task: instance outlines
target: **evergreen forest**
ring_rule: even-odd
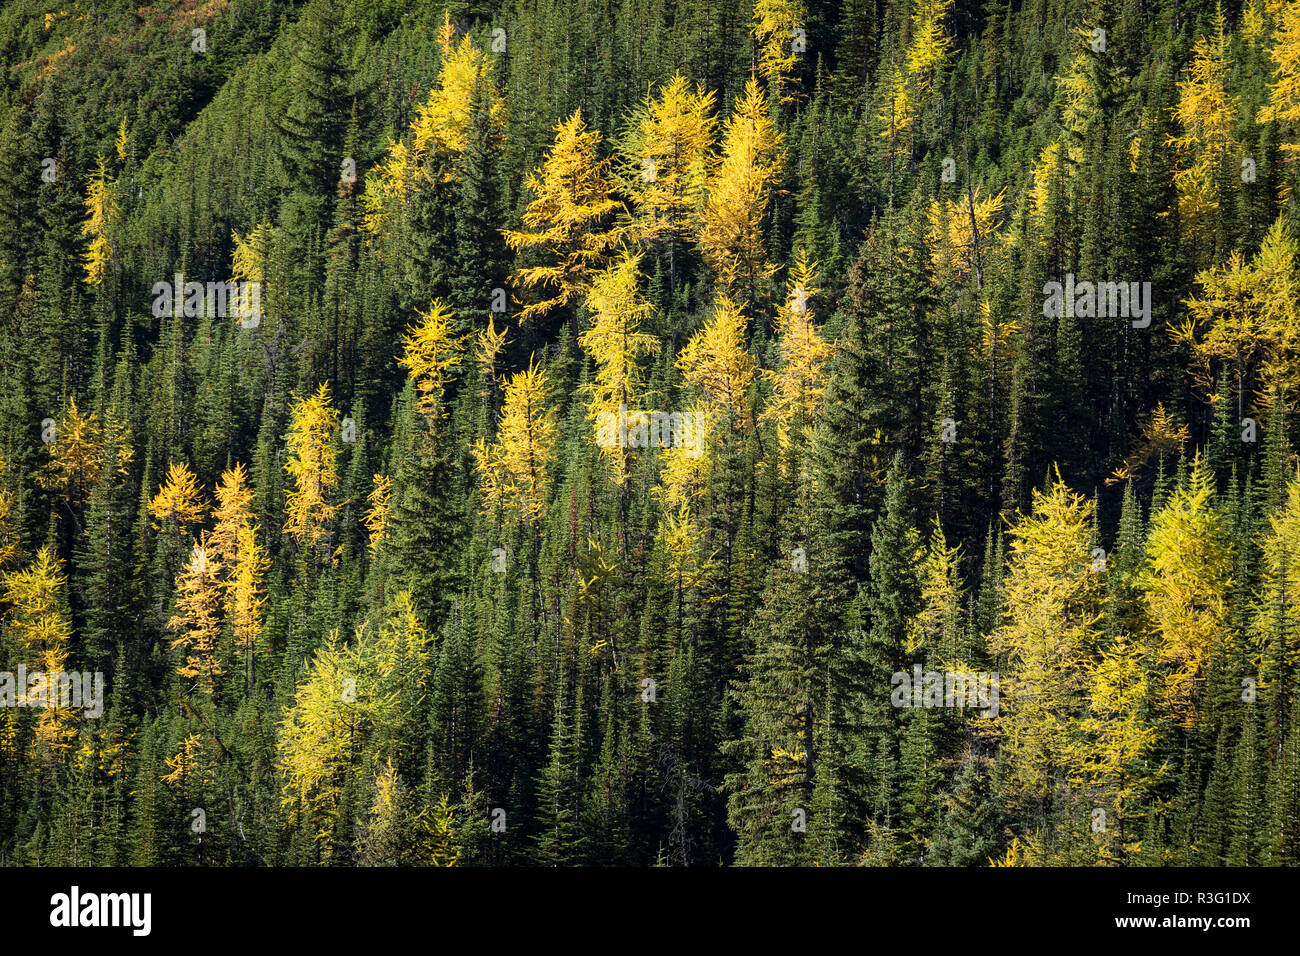
[[[1300,5],[1276,0],[6,0],[0,10],[0,858],[5,866],[1279,866],[1300,863]]]

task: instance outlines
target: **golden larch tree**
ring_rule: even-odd
[[[66,501],[81,502],[100,478],[111,445],[115,452],[113,459],[115,477],[125,477],[134,454],[126,426],[109,411],[103,423],[96,412],[82,415],[74,398],[61,413],[55,425],[55,438],[44,446],[48,457],[43,473],[38,480],[43,487],[55,491]]]
[[[442,398],[451,376],[462,363],[465,336],[453,335],[455,313],[445,307],[440,300],[435,299],[427,312],[418,312],[420,322],[408,329],[403,340],[404,352],[398,363],[408,369],[416,394],[416,410],[430,420],[442,417]]]
[[[709,181],[699,236],[700,249],[722,288],[731,293],[738,288],[753,301],[761,285],[773,276],[776,267],[767,262],[764,226],[772,196],[779,184],[785,157],[783,137],[770,118],[768,102],[757,81],[751,77],[724,128],[721,159]]]
[[[255,493],[248,481],[247,469],[243,463],[237,463],[222,474],[215,491],[216,503],[213,513],[215,525],[209,541],[209,550],[222,565],[230,566],[235,562],[239,547],[238,540],[240,530],[254,520],[252,505]]]
[[[406,204],[417,190],[428,184],[431,171],[438,168],[444,178],[452,178],[451,162],[463,152],[467,145],[475,102],[480,90],[487,89],[489,118],[495,132],[503,131],[505,123],[505,107],[492,76],[493,62],[465,35],[457,46],[449,16],[445,16],[438,40],[442,55],[438,78],[425,101],[418,106],[406,135],[389,145],[383,159],[366,179],[362,200],[364,229],[373,237],[383,235],[399,209]]]
[[[166,479],[148,505],[149,512],[155,522],[155,529],[163,522],[175,531],[202,522],[206,514],[206,505],[197,478],[187,464],[183,462],[170,462]]]
[[[49,546],[41,549],[26,569],[7,573],[0,580],[3,603],[8,608],[7,625],[20,659],[34,672],[45,674],[48,690],[50,678],[56,676],[52,692],[57,693],[57,675],[64,671],[73,634],[66,601],[66,580],[61,563]],[[35,729],[37,745],[59,755],[67,754],[76,734],[76,713],[68,707],[42,707]]]
[[[776,370],[767,370],[763,373],[772,383],[772,395],[762,417],[776,422],[782,448],[790,446],[793,426],[799,427],[809,422],[827,385],[826,364],[833,350],[814,324],[810,302],[817,293],[817,269],[802,248],[797,251],[788,279],[786,301],[779,311],[774,324],[779,343],[780,365]]]
[[[188,563],[176,579],[176,611],[168,622],[168,628],[178,635],[169,646],[182,649],[184,658],[177,671],[185,678],[198,678],[198,685],[204,693],[211,695],[215,688],[215,678],[225,671],[218,655],[222,626],[220,615],[221,591],[219,580],[221,568],[208,553],[206,533],[194,545]]]
[[[643,297],[638,287],[640,256],[627,251],[606,269],[596,274],[585,304],[592,313],[592,325],[579,336],[579,345],[593,358],[596,368],[595,380],[587,388],[589,392],[588,414],[592,421],[599,422],[602,415],[616,415],[636,407],[643,379],[638,362],[640,358],[658,351],[659,343],[655,336],[639,331],[641,321],[652,312],[652,307]],[[628,474],[625,449],[613,447],[600,449],[609,465],[611,477],[615,484],[622,485]]]
[[[1191,237],[1208,242],[1209,217],[1220,206],[1219,183],[1221,170],[1241,152],[1235,131],[1239,106],[1238,98],[1228,91],[1227,84],[1231,65],[1221,8],[1216,14],[1214,34],[1199,37],[1194,45],[1187,77],[1178,83],[1179,101],[1173,112],[1182,130],[1182,135],[1170,135],[1168,139],[1180,158],[1173,179],[1178,192],[1180,221]]]
[[[677,365],[687,382],[712,408],[738,413],[742,410],[746,393],[756,377],[757,364],[747,346],[748,319],[740,307],[724,294],[719,294],[715,302],[713,314],[705,326],[694,334],[678,356]]]
[[[366,528],[369,539],[368,549],[373,554],[377,553],[387,536],[388,525],[391,515],[392,481],[387,475],[375,474],[373,478],[373,487],[366,497],[369,507],[362,519],[362,524]]]
[[[283,530],[300,543],[305,541],[313,545],[319,542],[328,523],[333,520],[337,507],[330,499],[338,480],[337,461],[334,433],[338,427],[339,414],[331,405],[328,383],[324,383],[308,398],[294,398],[290,411],[290,428],[287,436],[288,458],[285,467],[293,485],[287,490],[287,519]]]
[[[521,322],[566,306],[584,297],[590,289],[592,273],[600,269],[625,232],[624,227],[607,225],[607,221],[622,205],[614,198],[610,158],[598,158],[599,131],[587,129],[579,109],[555,127],[555,140],[542,165],[527,176],[527,187],[533,197],[523,215],[524,230],[502,230],[508,247],[517,254],[536,247],[544,254],[548,264],[521,268],[512,277],[512,284],[523,290],[548,290],[550,296],[526,305],[519,317]]]
[[[1147,565],[1140,580],[1146,612],[1159,642],[1157,658],[1164,674],[1163,707],[1187,729],[1196,724],[1199,692],[1213,648],[1226,638],[1227,596],[1230,591],[1233,553],[1226,519],[1214,501],[1213,474],[1198,456],[1189,478],[1152,517],[1147,544]]]
[[[786,102],[795,98],[787,92],[791,85],[791,76],[803,51],[799,42],[804,39],[798,31],[806,28],[807,12],[801,0],[755,0],[750,31],[759,51],[759,68],[773,93],[780,101]]]
[[[1257,123],[1277,122],[1290,125],[1293,137],[1296,123],[1300,123],[1300,5],[1293,3],[1282,3],[1278,12],[1279,16],[1269,54],[1273,64],[1273,78],[1269,85],[1269,101],[1257,115]],[[1300,142],[1283,142],[1279,148],[1291,156],[1300,151]]]
[[[667,239],[671,276],[676,277],[674,241],[694,235],[699,225],[699,216],[708,181],[716,159],[714,152],[717,128],[714,93],[692,84],[678,72],[653,95],[648,94],[632,113],[627,131],[619,141],[621,188],[634,199],[633,230],[643,243]]]
[[[1032,514],[1022,516],[1009,532],[1010,560],[1003,591],[1004,621],[989,637],[990,651],[1006,660],[1000,676],[1001,714],[996,718],[1012,781],[1029,794],[1044,795],[1054,786],[1057,773],[1068,769],[1076,732],[1073,722],[1083,708],[1087,693],[1088,663],[1096,658],[1103,598],[1103,576],[1093,570],[1092,543],[1094,504],[1066,488],[1058,474],[1048,490],[1034,490]]]
[[[550,469],[558,428],[554,413],[548,406],[546,396],[547,382],[543,368],[530,362],[529,367],[513,375],[507,384],[498,440],[492,447],[480,440],[473,449],[482,479],[485,503],[489,509],[499,506],[517,511],[534,523],[539,521],[547,506],[551,481]]]
[[[85,258],[85,280],[89,285],[98,286],[103,283],[111,257],[110,233],[120,214],[115,182],[108,177],[106,160],[100,155],[96,171],[92,178],[83,204],[88,217],[82,225],[81,233],[89,242]]]

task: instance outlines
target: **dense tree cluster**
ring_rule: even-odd
[[[281,865],[1278,865],[1300,857],[1300,476],[1294,451],[1300,384],[1300,7],[1290,0],[461,0],[215,0],[206,4],[12,0],[0,12],[0,646],[0,858],[8,864]],[[104,706],[40,706],[24,674],[102,673]],[[953,701],[954,677],[986,680],[980,700]]]

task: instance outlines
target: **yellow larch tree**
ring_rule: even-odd
[[[779,344],[780,364],[778,370],[765,370],[764,375],[772,381],[773,394],[761,418],[776,421],[779,439],[783,448],[790,446],[793,426],[797,429],[810,421],[827,384],[826,364],[833,352],[832,346],[822,337],[813,321],[813,311],[809,304],[817,292],[817,270],[802,247],[796,253],[787,284],[787,300],[778,312],[774,325]]]
[[[601,268],[626,231],[625,227],[605,225],[622,204],[614,198],[610,158],[599,159],[600,131],[587,129],[579,109],[555,127],[556,138],[541,167],[528,174],[527,187],[533,197],[523,216],[523,230],[502,230],[508,247],[517,254],[533,249],[541,250],[548,264],[521,268],[510,280],[520,290],[545,290],[549,296],[525,306],[519,316],[521,322],[566,306],[584,297],[590,289],[592,274]]]
[[[1130,823],[1132,809],[1164,774],[1164,765],[1151,766],[1148,759],[1159,739],[1159,730],[1148,717],[1151,687],[1144,661],[1146,651],[1141,642],[1122,634],[1087,665],[1087,711],[1078,724],[1079,734],[1069,760],[1073,783],[1090,791],[1093,804],[1102,806],[1110,814],[1098,840],[1103,862],[1124,863],[1139,846],[1140,833]]]
[[[384,233],[398,208],[407,203],[414,192],[428,182],[432,157],[453,161],[466,147],[476,99],[480,90],[486,88],[491,122],[497,131],[505,128],[505,106],[494,81],[492,60],[465,35],[457,45],[448,12],[444,11],[444,22],[437,37],[442,55],[438,78],[424,103],[419,105],[406,136],[390,144],[383,159],[367,178],[362,200],[364,228],[373,237]],[[437,164],[446,178],[451,175],[449,161]]]
[[[1293,705],[1294,691],[1286,685],[1285,661],[1294,660],[1300,647],[1300,476],[1293,476],[1287,485],[1285,499],[1277,510],[1268,517],[1268,528],[1261,542],[1261,594],[1251,618],[1252,656],[1260,657],[1259,689],[1273,691],[1289,709]]]
[[[723,293],[718,295],[711,319],[687,343],[678,356],[676,364],[696,399],[689,413],[694,435],[694,448],[672,448],[666,453],[663,472],[654,493],[663,510],[662,535],[671,570],[684,583],[701,582],[710,574],[710,557],[702,552],[702,539],[695,514],[695,504],[709,472],[710,458],[706,450],[713,423],[720,414],[730,413],[740,420],[742,427],[752,423],[741,418],[746,396],[757,375],[757,365],[746,344],[748,320],[743,311]]]
[[[66,580],[60,561],[49,546],[41,549],[27,569],[6,573],[0,580],[0,595],[8,609],[6,622],[20,658],[30,670],[44,672],[48,685],[49,677],[64,671],[73,634],[66,602]],[[76,734],[76,713],[68,707],[42,707],[35,729],[37,745],[59,755],[67,754]]]
[[[913,0],[911,19],[911,39],[901,63],[893,68],[886,90],[886,102],[878,117],[884,127],[881,136],[889,141],[891,153],[909,155],[916,117],[929,105],[938,71],[951,55],[952,44],[944,26],[944,20],[953,6],[953,0]]]
[[[1213,474],[1198,456],[1189,478],[1152,517],[1146,548],[1147,562],[1140,581],[1146,613],[1159,640],[1157,659],[1164,672],[1163,706],[1184,728],[1195,726],[1199,691],[1212,650],[1217,643],[1226,639],[1227,597],[1231,583],[1233,553],[1226,519],[1214,501]]]
[[[962,283],[981,265],[998,236],[1001,225],[999,218],[1005,197],[1005,189],[994,196],[980,197],[980,187],[976,187],[959,200],[931,201],[928,212],[930,256],[934,280],[938,283]]]
[[[1269,101],[1257,115],[1257,123],[1275,122],[1290,125],[1294,136],[1295,124],[1300,123],[1300,5],[1293,3],[1279,4],[1278,19],[1269,53],[1274,68],[1272,80],[1269,85]],[[1283,142],[1279,148],[1290,155],[1300,152],[1300,142]]]
[[[465,336],[454,336],[455,313],[445,307],[440,300],[435,299],[427,312],[417,311],[421,321],[408,329],[403,340],[404,352],[398,363],[408,369],[416,394],[416,410],[431,421],[442,417],[442,399],[450,377],[461,364],[464,352]]]
[[[480,439],[473,449],[483,483],[482,487],[485,503],[489,510],[499,506],[518,512],[535,524],[540,520],[547,506],[551,481],[550,469],[558,428],[554,412],[548,407],[546,374],[542,368],[531,361],[529,367],[514,374],[507,384],[498,439],[494,445],[488,446]]]
[[[713,314],[706,325],[692,336],[679,354],[677,364],[687,384],[695,390],[709,406],[720,411],[725,410],[739,415],[743,408],[745,397],[756,376],[757,365],[747,346],[748,319],[740,307],[723,293],[716,297]]]
[[[759,52],[758,66],[774,95],[783,103],[795,98],[786,91],[791,87],[791,75],[802,53],[799,41],[803,39],[798,32],[806,27],[807,13],[802,0],[755,0],[751,26],[751,33]]]
[[[1153,458],[1160,462],[1180,454],[1190,435],[1188,428],[1184,425],[1179,425],[1160,402],[1141,428],[1141,436],[1134,449],[1126,458],[1124,462],[1107,480],[1107,485],[1133,480],[1139,477],[1141,469],[1147,466]]]
[[[337,630],[331,633],[327,642],[316,650],[305,678],[299,685],[279,727],[277,764],[284,776],[281,800],[292,821],[309,821],[317,827],[318,838],[327,837],[346,775],[354,770],[366,735],[387,703],[374,682],[372,642],[366,622],[357,627],[355,643],[341,640]]]
[[[918,568],[921,590],[918,611],[908,622],[904,643],[904,651],[911,657],[922,656],[931,662],[940,663],[951,670],[962,671],[967,663],[959,653],[963,592],[960,578],[961,544],[949,545],[936,517],[929,542]]]
[[[148,505],[149,512],[154,520],[156,530],[162,522],[174,531],[202,522],[206,514],[206,505],[203,499],[202,488],[186,462],[170,462],[166,479]]]
[[[1189,235],[1201,241],[1208,241],[1209,217],[1219,206],[1219,177],[1225,164],[1234,160],[1240,151],[1234,130],[1239,109],[1238,98],[1227,90],[1230,62],[1222,9],[1216,12],[1214,34],[1196,39],[1187,77],[1178,83],[1179,100],[1174,112],[1183,134],[1167,138],[1180,157],[1173,179],[1178,192],[1180,220]]]
[[[655,336],[639,331],[640,322],[653,310],[638,288],[640,257],[626,250],[613,264],[595,275],[586,303],[592,314],[592,325],[579,336],[579,344],[592,358],[596,367],[595,380],[587,388],[589,392],[588,415],[593,422],[599,422],[602,415],[619,415],[621,410],[635,409],[643,378],[637,360],[660,350]],[[600,449],[609,466],[611,479],[617,485],[623,485],[628,475],[626,449],[611,447]]]
[[[443,46],[443,59],[437,83],[424,103],[418,107],[412,126],[414,155],[419,158],[432,149],[455,155],[463,152],[467,145],[475,95],[481,84],[490,80],[493,62],[465,35],[456,46],[449,38]],[[491,93],[490,118],[494,126],[501,128],[505,121],[505,107],[492,84]]]
[[[237,549],[233,564],[228,566],[226,579],[224,583],[226,616],[231,624],[235,645],[250,661],[264,625],[264,610],[266,602],[265,577],[270,567],[270,558],[257,539],[258,527],[248,521],[240,525],[237,534]]]
[[[698,236],[701,250],[722,289],[745,294],[751,302],[757,297],[760,285],[770,279],[776,267],[767,262],[764,229],[771,198],[779,183],[785,156],[782,134],[776,128],[769,113],[768,102],[756,79],[751,78],[724,127],[721,159],[710,177]]]
[[[121,120],[115,139],[115,151],[119,162],[125,163],[128,155],[128,146],[130,138],[126,116],[124,115]]]
[[[391,513],[392,481],[387,475],[375,474],[373,478],[373,487],[366,497],[369,507],[362,519],[362,524],[366,528],[369,539],[368,547],[372,554],[377,553],[386,537]]]
[[[61,413],[55,425],[54,439],[45,445],[48,458],[44,471],[38,480],[42,486],[56,492],[67,501],[83,501],[91,488],[100,478],[109,444],[115,448],[115,474],[120,477],[126,476],[133,453],[126,426],[109,411],[103,423],[95,411],[82,416],[74,398]]]
[[[232,230],[234,249],[232,256],[232,281],[238,281],[245,284],[241,286],[241,297],[234,314],[241,320],[253,317],[254,301],[250,283],[265,284],[266,272],[275,239],[275,227],[268,221],[263,221],[243,236]]]
[[[1279,393],[1293,408],[1300,391],[1300,310],[1296,307],[1300,294],[1300,245],[1282,217],[1268,231],[1258,254],[1249,262],[1235,249],[1225,265],[1209,267],[1196,275],[1199,294],[1185,302],[1189,309],[1188,318],[1170,330],[1174,337],[1191,348],[1196,381],[1208,393],[1214,388],[1220,367],[1231,370],[1233,388],[1243,409]]]
[[[336,629],[317,650],[278,728],[277,765],[284,776],[281,801],[293,822],[303,821],[315,827],[328,852],[330,829],[338,824],[336,813],[348,775],[358,772],[363,755],[381,763],[394,754],[390,746],[370,747],[368,741],[397,741],[397,724],[408,717],[401,705],[424,692],[430,672],[430,636],[416,615],[408,593],[398,592],[378,629],[369,622],[360,623],[351,642],[342,640]]]
[[[715,95],[677,73],[653,95],[648,94],[632,113],[627,130],[618,143],[620,187],[633,199],[633,230],[642,243],[668,239],[670,275],[676,277],[675,241],[695,234],[708,180],[716,159],[714,153],[717,127]]]
[[[215,491],[216,503],[213,513],[215,525],[209,541],[209,550],[222,565],[229,566],[233,565],[238,554],[240,529],[254,521],[252,506],[255,493],[248,481],[247,469],[243,463],[237,463],[222,474]]]
[[[7,489],[7,470],[4,458],[0,455],[0,572],[19,558],[20,546],[13,524],[13,515],[14,495]]]
[[[103,283],[111,257],[110,231],[118,219],[120,210],[116,192],[116,183],[108,177],[106,160],[100,155],[96,172],[92,178],[83,204],[88,216],[81,228],[81,235],[90,241],[85,258],[86,283],[97,287]]]
[[[989,637],[990,650],[1004,662],[1000,670],[1000,714],[996,719],[1012,780],[1025,792],[1041,796],[1051,791],[1058,771],[1067,770],[1072,759],[1076,717],[1082,710],[1088,690],[1088,665],[1096,657],[1103,597],[1102,576],[1092,570],[1093,503],[1070,491],[1058,475],[1047,490],[1034,490],[1032,514],[1022,515],[1008,533],[1010,561],[1004,584],[1004,620]]]
[[[331,405],[328,383],[324,383],[308,398],[294,398],[290,411],[290,428],[287,436],[288,458],[285,467],[293,486],[287,490],[287,517],[284,530],[300,543],[305,542],[316,545],[324,533],[325,525],[333,519],[337,506],[329,500],[338,480],[337,451],[334,442],[334,433],[338,426],[339,414]]]
[[[481,374],[490,382],[495,380],[498,357],[508,341],[506,327],[498,332],[495,328],[493,316],[489,315],[488,325],[476,333],[474,359]]]
[[[215,690],[215,678],[225,671],[218,655],[222,626],[220,615],[221,588],[219,581],[221,568],[208,552],[206,533],[194,545],[188,563],[176,579],[176,611],[168,622],[168,629],[179,635],[169,643],[173,649],[181,648],[184,658],[177,671],[185,678],[198,678],[198,687],[210,696]]]

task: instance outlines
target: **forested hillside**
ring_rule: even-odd
[[[1284,865],[1300,860],[1300,471],[1300,5],[1293,0],[315,0],[7,1],[0,14],[0,857],[5,865]]]

